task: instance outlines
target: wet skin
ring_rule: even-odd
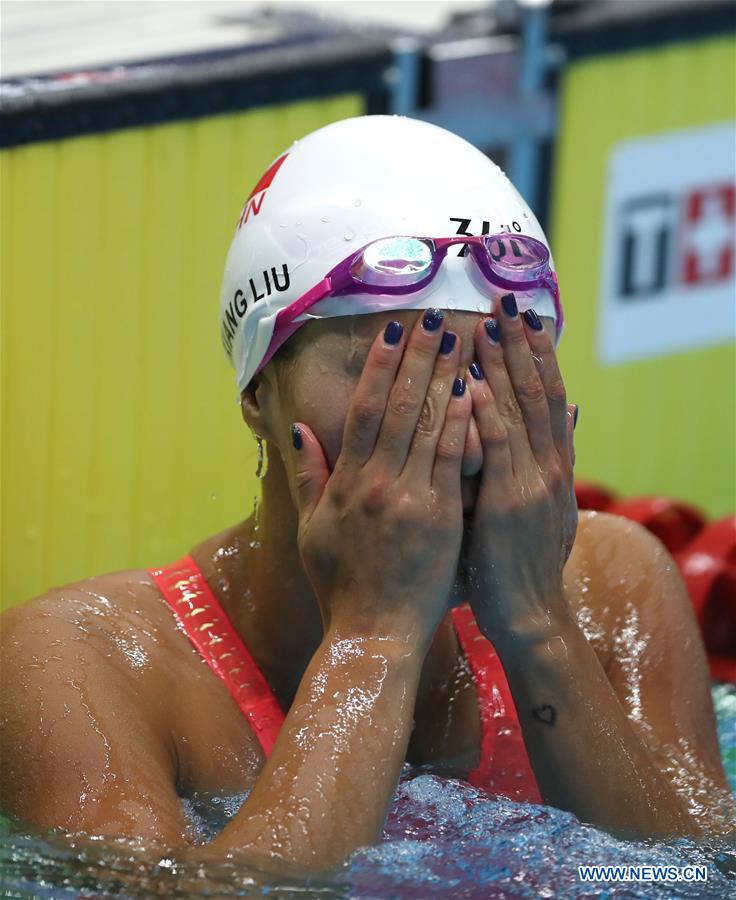
[[[185,826],[176,794],[241,791],[253,786],[265,762],[256,738],[224,687],[190,645],[144,570],[103,575],[55,590],[3,615],[2,803],[7,811],[29,821],[97,834],[139,836],[181,845]],[[295,337],[300,342],[291,362],[268,368],[242,401],[244,419],[268,442],[269,462],[259,514],[199,544],[191,551],[285,710],[291,706],[306,668],[324,634],[323,618],[300,561],[296,538],[295,459],[289,428],[293,420],[308,423],[324,450],[331,471],[339,457],[346,414],[372,340],[391,318],[402,322],[408,332],[418,313],[393,312],[308,324]],[[695,823],[719,830],[730,800],[718,753],[706,662],[684,586],[665,548],[637,525],[606,514],[580,513],[574,542],[563,571],[564,594],[576,625],[590,644],[626,717]],[[463,776],[478,763],[481,730],[476,693],[447,613],[437,628],[421,668],[407,759],[442,774]],[[477,425],[473,419],[465,446],[461,479],[463,508],[474,511],[484,457]],[[459,373],[465,373],[476,355],[474,339],[479,316],[469,313],[449,313],[443,327],[460,335]],[[467,575],[461,559],[457,588],[467,590]]]

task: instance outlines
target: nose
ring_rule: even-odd
[[[477,324],[480,319],[485,317],[473,312],[452,310],[447,312],[447,319],[446,328],[457,333],[461,340],[460,361],[460,375],[466,379],[471,377],[468,372],[469,367],[476,357],[474,335]],[[483,454],[475,418],[471,416],[462,462],[462,474],[464,481],[477,475],[482,469]]]

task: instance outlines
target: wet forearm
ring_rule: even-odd
[[[328,632],[306,671],[273,750],[245,804],[233,821],[205,848],[194,848],[191,853],[201,858],[222,857],[230,853],[243,860],[275,870],[295,865],[322,872],[337,864],[359,846],[377,841],[398,781],[412,727],[415,698],[423,659],[422,647],[391,637],[366,637],[336,630]]]
[[[663,774],[633,728],[594,651],[576,624],[572,622],[550,631],[549,635],[495,634],[492,639],[504,667],[523,732],[526,746],[544,802],[571,811],[583,821],[623,834],[636,835],[698,834],[699,830],[675,790]]]

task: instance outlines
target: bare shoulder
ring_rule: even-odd
[[[160,784],[177,782],[177,790],[244,790],[263,764],[257,737],[224,686],[194,649],[147,570],[134,569],[108,573],[58,587],[6,612],[0,619],[0,649],[3,671],[3,689],[0,693],[0,751],[6,760],[25,760],[21,771],[10,764],[0,768],[0,792],[9,797],[9,782],[17,785],[15,808],[34,821],[60,822],[20,802],[21,783],[47,784],[61,770],[78,772],[81,784],[102,763],[92,750],[101,748],[103,761],[145,785],[157,771]],[[46,778],[37,776],[42,759],[50,763]],[[28,765],[29,752],[37,761],[37,768]],[[75,782],[70,795],[80,796]]]
[[[162,601],[157,587],[146,571],[135,569],[103,574],[58,587],[6,611],[0,619],[0,634],[6,673],[28,665],[34,654],[47,659],[65,658],[72,664],[94,669],[111,664],[115,667],[119,676],[136,675],[139,689],[150,671],[153,658],[181,647],[183,638],[171,624],[171,614]]]
[[[603,512],[581,511],[575,543],[564,572],[566,594],[580,626],[608,672],[628,644],[634,628],[640,634],[660,635],[670,644],[684,638],[689,645],[698,640],[698,630],[685,585],[674,560],[660,540],[641,525],[623,517]]]
[[[2,653],[5,711],[12,716],[25,706],[27,716],[34,717],[30,693],[50,698],[64,695],[70,686],[109,684],[111,695],[126,691],[137,700],[142,713],[163,689],[161,683],[162,661],[186,647],[186,639],[171,626],[171,614],[163,602],[153,581],[145,570],[124,570],[96,576],[58,587],[6,611],[0,618],[0,641]]]
[[[659,539],[639,523],[625,517],[605,512],[586,510],[580,510],[578,528],[575,548],[584,550],[589,557],[591,553],[599,565],[607,565],[613,553],[617,564],[625,559],[635,560],[649,558],[653,561],[658,557],[660,563],[672,558]]]
[[[92,633],[113,620],[134,614],[158,596],[158,589],[145,569],[118,571],[90,577],[79,581],[52,588],[45,593],[7,610],[2,615],[3,630],[5,634],[19,627],[29,627],[30,623],[67,620],[71,623],[89,626]]]
[[[3,686],[0,696],[0,745],[4,762],[0,774],[3,807],[14,816],[40,824],[101,833],[165,834],[180,840],[181,815],[173,788],[176,775],[176,753],[171,737],[171,704],[166,705],[165,665],[167,636],[155,586],[144,571],[132,570],[99,576],[56,588],[6,612],[0,620]]]
[[[634,604],[650,617],[660,615],[662,603],[667,603],[667,614],[691,614],[691,608],[685,587],[674,559],[660,540],[643,526],[627,518],[603,512],[581,511],[575,544],[565,571],[565,579],[572,589],[572,596],[581,595],[590,603],[615,614]]]
[[[131,569],[102,574],[51,589],[44,594],[6,611],[0,618],[0,651],[3,661],[3,695],[0,702],[10,719],[36,720],[42,712],[32,698],[42,696],[53,705],[62,707],[100,691],[101,700],[109,710],[134,706],[138,717],[163,735],[179,731],[177,723],[187,718],[186,702],[178,689],[182,683],[190,683],[193,697],[200,683],[208,684],[207,673],[193,663],[194,651],[146,569]]]
[[[661,541],[640,524],[608,513],[581,513],[577,540],[565,571],[565,588],[581,628],[595,648],[611,684],[634,727],[688,803],[700,815],[712,815],[714,821],[730,822],[733,817],[733,802],[720,759],[707,658],[687,588],[675,561]]]

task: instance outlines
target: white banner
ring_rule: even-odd
[[[620,143],[614,148],[609,159],[597,342],[599,357],[606,366],[730,342],[736,335],[736,129],[731,122]]]

